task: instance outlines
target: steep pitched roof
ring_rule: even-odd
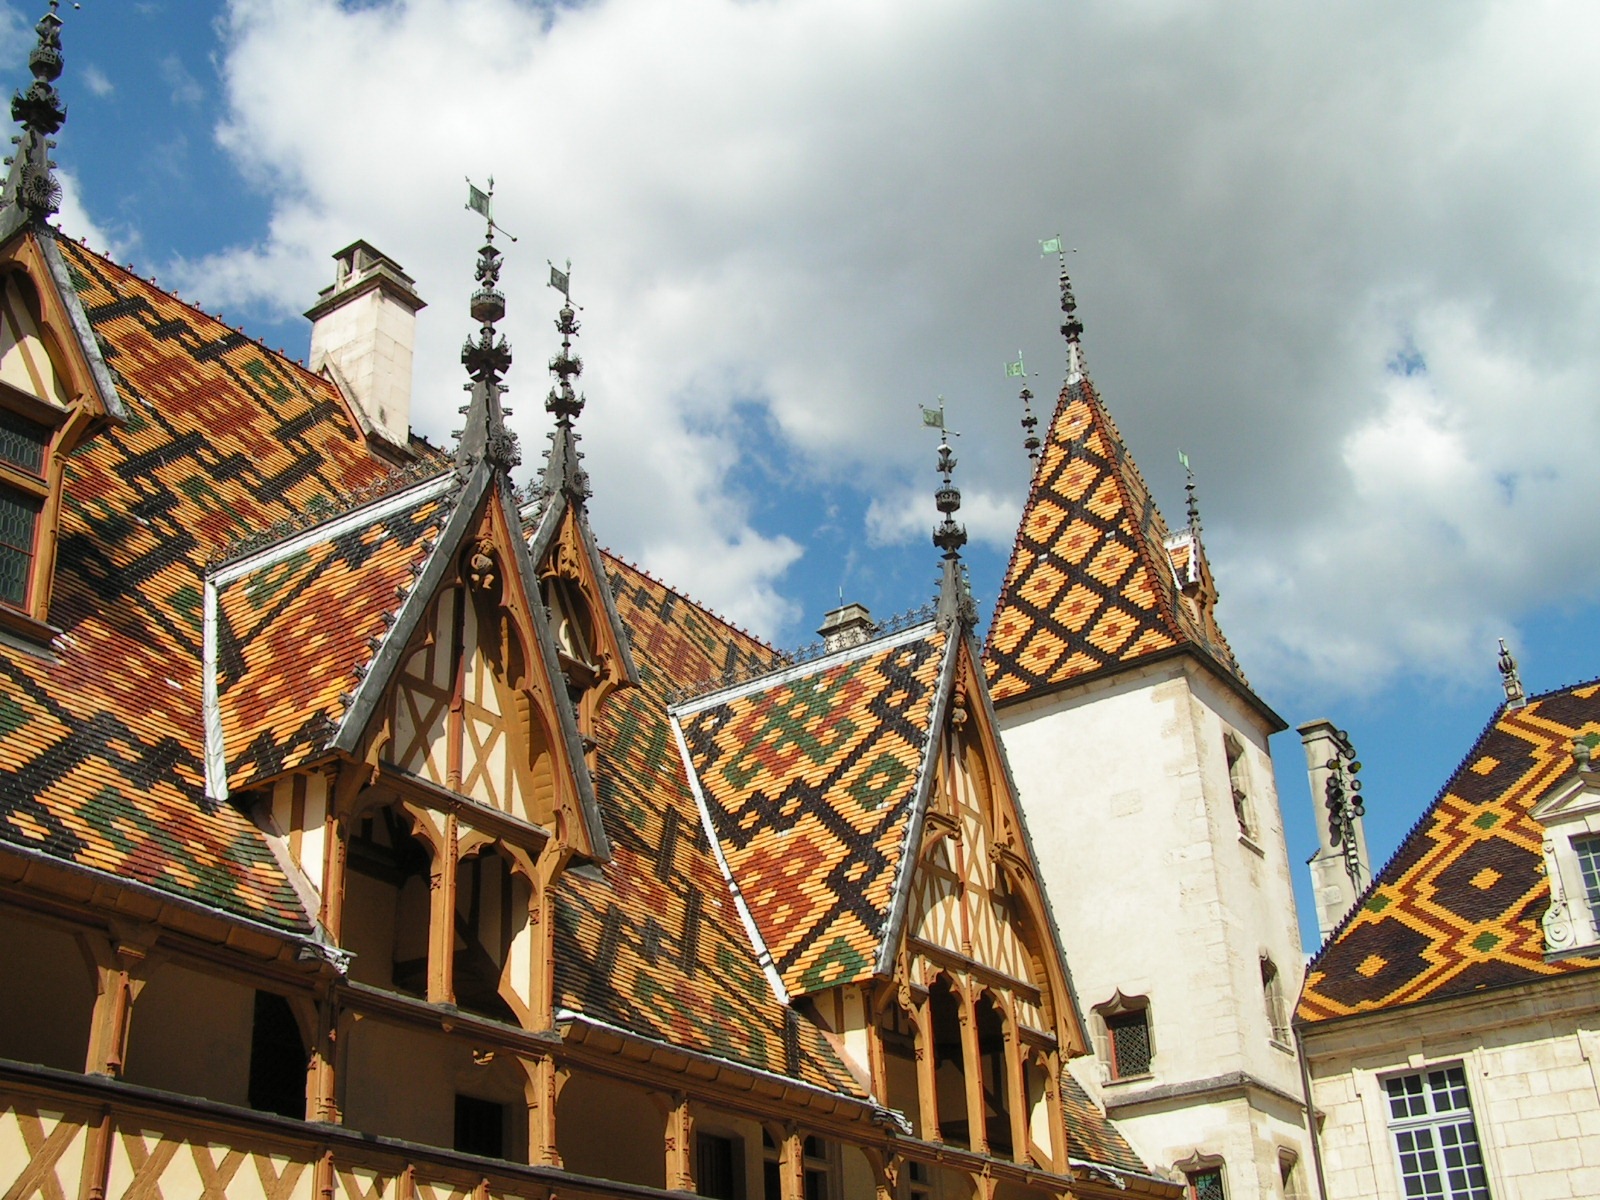
[[[117,388],[125,418],[75,454],[66,468],[55,587],[48,619],[63,631],[46,658],[0,643],[0,841],[147,884],[246,917],[297,929],[307,922],[298,900],[257,830],[240,811],[207,799],[204,789],[201,659],[205,565],[231,541],[316,509],[341,507],[346,495],[379,485],[390,469],[369,454],[330,384],[77,245],[60,242],[61,260]]]
[[[558,888],[556,983],[559,1006],[659,1039],[855,1096],[862,1091],[821,1034],[775,998],[737,916],[704,833],[667,717],[668,692],[680,682],[770,663],[772,650],[619,559],[609,559],[611,585],[623,623],[630,630],[641,686],[614,696],[602,711],[596,738],[600,803],[612,844],[612,860],[597,872],[566,872]]]
[[[674,727],[715,850],[782,996],[801,995],[869,977],[876,971],[915,805],[927,792],[938,694],[955,646],[945,631],[930,622],[683,705],[674,712]]]
[[[1194,649],[1249,695],[1248,685],[1215,619],[1210,588],[1182,589],[1191,571],[1192,542],[1170,533],[1088,374],[1075,371],[1062,389],[1024,511],[988,637],[985,656],[993,698],[1002,704],[1054,689],[1080,677],[1131,664],[1153,654],[1181,647]]]
[[[1519,709],[1503,708],[1482,733],[1464,760],[1365,894],[1309,965],[1297,1015],[1306,1024],[1600,967],[1600,958],[1574,958],[1546,963],[1541,918],[1550,898],[1542,850],[1544,828],[1529,815],[1534,804],[1559,780],[1573,772],[1572,739],[1578,734],[1600,732],[1600,685],[1600,680],[1547,693]]]
[[[451,472],[362,505],[226,566],[207,579],[207,612],[216,614],[205,639],[205,686],[216,711],[215,728],[208,728],[208,756],[214,760],[212,793],[237,790],[305,763],[328,749],[350,700],[452,510],[458,482]]]

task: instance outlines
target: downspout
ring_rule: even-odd
[[[1328,1196],[1320,1147],[1320,1141],[1307,1058],[1299,1025],[1292,1025],[1296,1053],[1298,1060],[1315,1176],[1319,1200],[1327,1200]]]

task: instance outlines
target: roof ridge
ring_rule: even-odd
[[[719,624],[775,654],[781,653],[777,646],[691,596],[681,588],[667,582],[632,560],[602,545],[599,549],[602,556],[624,567],[679,598]]]

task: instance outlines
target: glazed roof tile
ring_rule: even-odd
[[[628,627],[642,686],[612,697],[600,713],[597,788],[614,855],[598,876],[567,872],[558,888],[557,1000],[561,1006],[652,1037],[841,1092],[860,1096],[860,1088],[815,1027],[778,1002],[754,957],[704,833],[667,717],[667,691],[685,679],[705,678],[771,661],[772,648],[726,624],[664,585],[619,560],[609,559],[611,585],[624,626]]]
[[[930,623],[687,705],[679,711],[685,757],[723,861],[787,995],[801,995],[871,976],[876,968],[916,795],[929,750],[934,697],[950,638]]]
[[[1071,1157],[1141,1174],[1149,1174],[1149,1169],[1115,1126],[1078,1083],[1069,1072],[1063,1070],[1061,1096],[1069,1127],[1068,1152]]]
[[[205,667],[216,694],[227,786],[234,791],[299,766],[328,750],[352,692],[366,670],[451,511],[453,472],[369,503],[229,566],[215,575],[217,632]]]
[[[985,656],[991,692],[996,703],[1015,701],[1091,673],[1132,663],[1147,655],[1187,644],[1204,652],[1226,675],[1249,688],[1215,619],[1209,589],[1190,599],[1181,593],[1177,572],[1181,565],[1167,549],[1168,530],[1115,425],[1086,374],[1063,387],[1031,488],[989,633]]]
[[[1306,1023],[1468,994],[1483,988],[1529,982],[1600,966],[1600,958],[1572,958],[1546,963],[1541,918],[1550,898],[1542,850],[1544,827],[1530,816],[1534,804],[1574,770],[1571,748],[1574,735],[1600,732],[1600,681],[1541,695],[1520,709],[1503,709],[1487,727],[1459,767],[1367,891],[1309,965],[1297,1015]]]
[[[79,450],[67,464],[50,622],[62,630],[50,660],[0,646],[0,840],[179,894],[236,914],[296,929],[307,923],[297,898],[253,824],[233,807],[208,801],[204,792],[201,655],[204,566],[230,541],[381,483],[389,469],[369,454],[332,386],[76,244],[59,243],[71,279],[117,384],[128,418]]]

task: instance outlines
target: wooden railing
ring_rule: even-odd
[[[663,1200],[683,1194],[585,1177],[552,1168],[512,1164],[356,1133],[339,1127],[302,1122],[130,1085],[99,1076],[82,1076],[0,1059],[0,1200],[309,1200],[553,1200]]]

